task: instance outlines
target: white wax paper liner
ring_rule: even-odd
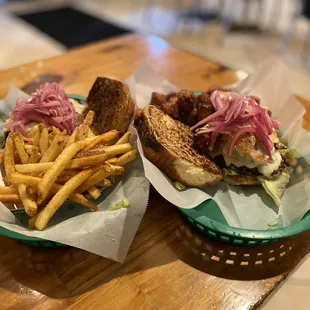
[[[282,206],[279,210],[272,200],[260,186],[250,187],[244,187],[230,186],[222,182],[215,186],[207,187],[203,190],[190,188],[180,191],[176,190],[171,182],[163,173],[144,157],[140,141],[138,141],[138,149],[142,157],[146,176],[160,194],[174,205],[184,208],[192,208],[209,199],[215,199],[229,225],[242,228],[253,229],[269,229],[268,223],[273,222],[280,217],[284,227],[300,220],[310,207],[309,193],[310,183],[307,178],[310,149],[310,141],[309,134],[301,126],[304,110],[302,106],[295,98],[290,91],[286,77],[288,73],[286,67],[279,58],[270,58],[260,66],[256,73],[251,75],[236,86],[236,91],[261,97],[261,105],[270,108],[274,117],[281,121],[281,133],[288,146],[297,149],[305,159],[302,163],[303,172],[301,176],[294,174],[292,180],[288,186],[282,199]],[[151,94],[154,91],[167,94],[178,89],[152,71],[148,64],[142,63],[134,74],[137,105],[141,108],[145,106],[150,102]]]
[[[141,158],[138,158],[136,161],[127,166],[123,175],[118,177],[116,185],[103,191],[103,195],[98,200],[99,212],[91,212],[86,208],[68,202],[58,210],[48,226],[44,231],[38,231],[30,230],[27,226],[26,215],[22,220],[23,224],[8,210],[4,204],[0,203],[0,226],[15,232],[23,234],[27,236],[31,236],[58,242],[85,250],[120,262],[123,262],[136,233],[147,206],[148,202],[150,183],[145,177]],[[9,111],[15,107],[16,98],[23,96],[28,97],[13,85],[11,85],[8,96],[0,102],[3,111]],[[108,208],[124,198],[128,198],[132,205],[127,209],[121,209],[109,212]],[[133,145],[136,145],[137,138],[135,129],[130,125],[130,130],[132,133],[131,141]],[[127,81],[132,93],[135,94],[133,80],[132,78]]]

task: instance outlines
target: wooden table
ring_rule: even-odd
[[[150,203],[129,253],[123,265],[87,252],[69,247],[57,249],[32,248],[11,239],[0,237],[0,291],[1,309],[170,309],[256,309],[272,291],[279,285],[308,251],[310,233],[306,233],[272,245],[249,248],[231,246],[206,238],[189,227],[175,208],[163,199],[152,188]],[[97,76],[106,76],[125,79],[142,60],[146,60],[154,69],[178,86],[195,90],[230,84],[238,80],[238,73],[183,51],[172,48],[164,41],[156,37],[131,35],[88,46],[51,59],[36,62],[0,72],[0,98],[6,94],[9,80],[29,91],[35,86],[32,81],[41,82],[55,80],[60,82],[68,92],[86,95]]]

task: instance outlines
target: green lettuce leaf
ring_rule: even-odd
[[[289,166],[294,167],[296,166],[298,162],[297,159],[301,158],[301,156],[295,149],[291,149],[287,148],[288,149],[283,149],[279,150],[279,151],[281,155],[284,160]]]
[[[117,210],[123,208],[129,208],[131,205],[130,201],[127,199],[125,198],[123,199],[119,202],[112,206],[107,209],[110,211],[112,211]]]
[[[174,187],[178,190],[181,191],[185,189],[185,186],[182,184],[176,181],[174,182],[173,183]]]
[[[263,176],[259,176],[258,179],[261,183],[266,192],[275,202],[278,207],[282,206],[281,205],[281,200],[284,193],[285,189],[288,184],[290,180],[290,169],[286,169],[277,177],[270,179]]]
[[[235,167],[236,166],[231,165],[231,166],[223,168],[224,177],[225,176],[236,176],[240,175],[237,171]]]

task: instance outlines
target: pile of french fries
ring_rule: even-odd
[[[57,127],[48,128],[42,124],[37,124],[26,139],[17,133],[10,132],[7,138],[1,159],[5,174],[4,181],[6,185],[0,187],[0,202],[7,203],[22,204],[26,213],[30,216],[29,225],[32,229],[43,230],[56,212],[67,199],[71,200],[94,211],[98,209],[96,204],[87,198],[88,194],[96,200],[100,195],[100,189],[110,186],[114,183],[115,176],[123,173],[125,166],[136,159],[137,151],[129,144],[130,132],[125,133],[122,137],[119,131],[114,130],[95,136],[90,127],[93,120],[94,114],[91,110],[85,118],[82,124],[78,126],[70,136],[64,131],[60,131]]]

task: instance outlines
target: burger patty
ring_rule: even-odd
[[[245,176],[257,176],[261,175],[256,168],[251,169],[244,166],[240,167],[237,167],[233,165],[232,164],[229,168],[235,171],[238,175]],[[283,159],[278,169],[271,174],[272,177],[276,177],[280,175],[282,172],[286,170],[288,166],[287,165]]]
[[[279,176],[283,171],[287,169],[288,166],[287,165],[283,159],[282,159],[281,163],[278,169],[279,170],[274,171],[271,175],[275,177]]]

